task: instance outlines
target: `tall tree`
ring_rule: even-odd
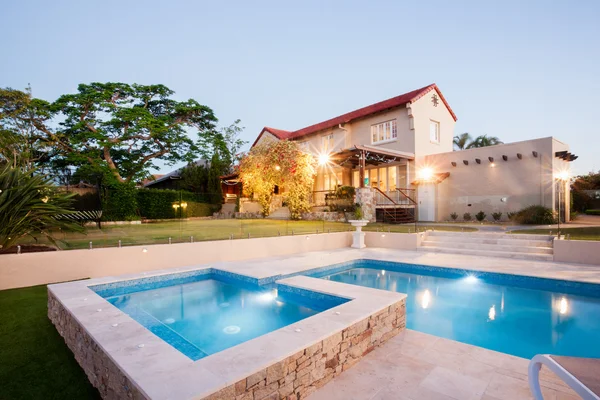
[[[472,138],[470,134],[465,132],[461,134],[454,137],[453,139],[454,149],[457,150],[462,150],[466,149],[468,144],[472,141]]]
[[[39,164],[47,162],[50,156],[51,146],[53,135],[47,127],[48,123],[53,116],[49,102],[32,98],[30,86],[23,91],[7,88],[0,88],[0,159],[14,168],[23,167],[30,169]]]
[[[119,182],[130,182],[148,176],[150,168],[155,166],[155,160],[162,160],[170,164],[182,161],[191,162],[199,152],[198,143],[200,138],[213,134],[217,120],[211,109],[192,99],[181,102],[172,99],[173,91],[163,85],[145,85],[118,83],[93,83],[78,85],[78,93],[63,95],[52,105],[54,110],[61,113],[64,118],[57,135],[62,148],[69,148],[65,155],[68,162],[74,165],[90,164],[105,170]],[[188,136],[188,130],[195,130],[200,137],[194,140]]]
[[[203,158],[207,160],[211,159],[215,153],[218,153],[222,164],[226,166],[224,173],[230,172],[235,164],[240,161],[242,154],[240,150],[247,142],[239,138],[245,128],[240,126],[241,120],[237,119],[231,125],[221,128],[217,131],[203,137],[200,142],[200,151]]]

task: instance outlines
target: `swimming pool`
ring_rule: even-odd
[[[215,270],[203,270],[188,274],[176,274],[93,286],[89,287],[113,305],[130,316],[146,328],[193,360],[197,360],[304,319],[348,301],[344,298],[307,291],[298,291],[283,285],[268,285],[264,286]]]
[[[307,275],[334,281],[408,294],[406,305],[407,328],[522,357],[529,358],[538,353],[586,357],[600,357],[600,285],[521,276],[370,260],[358,260],[315,271]]]

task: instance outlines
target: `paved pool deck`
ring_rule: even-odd
[[[240,379],[249,373],[276,361],[282,353],[288,354],[368,315],[374,310],[399,300],[398,293],[384,291],[295,275],[305,271],[357,259],[370,259],[493,272],[596,283],[600,283],[600,266],[435,253],[374,248],[358,249],[343,249],[235,262],[222,262],[75,282],[50,286],[55,293],[67,297],[65,304],[95,337],[101,340],[100,346],[111,350],[111,357],[121,365],[126,366],[130,375],[153,398],[199,398]],[[88,285],[210,267],[259,279],[276,276],[281,283],[360,300],[340,306],[341,315],[332,316],[327,313],[313,317],[193,363],[117,309],[109,308],[105,300],[91,295]],[[310,399],[455,399],[505,399],[515,400],[531,398],[527,383],[527,360],[509,355],[410,330],[406,330],[365,356],[355,365],[310,395]],[[542,386],[547,399],[574,399],[579,398],[556,377],[542,369]],[[112,333],[111,323],[119,322],[118,334]],[[318,236],[307,236],[307,240],[317,240]],[[143,349],[136,348],[139,343],[146,343]],[[301,328],[303,334],[297,334],[294,328]],[[170,361],[165,365],[165,353]]]

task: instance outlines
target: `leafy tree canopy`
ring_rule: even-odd
[[[44,131],[46,125],[53,116],[49,102],[33,98],[29,86],[25,91],[21,91],[9,88],[0,88],[0,159],[14,168],[19,167],[33,168],[37,164],[47,162],[50,156],[51,149],[48,136]]]
[[[191,139],[187,134],[190,129],[195,130],[200,137],[210,137],[213,133],[217,120],[211,109],[192,99],[181,102],[172,99],[173,91],[163,85],[145,85],[118,83],[93,83],[79,85],[77,93],[64,95],[52,104],[53,111],[61,113],[64,118],[59,127],[56,135],[61,148],[67,149],[64,155],[68,163],[74,165],[90,164],[107,170],[119,182],[130,182],[147,176],[149,168],[154,166],[154,161],[163,160],[170,164],[181,161],[191,162],[199,152],[199,139]]]
[[[239,169],[240,177],[243,183],[244,191],[249,194],[253,194],[260,204],[265,215],[269,214],[273,191],[275,186],[282,188],[292,217],[296,219],[300,217],[302,212],[309,211],[310,206],[309,199],[314,182],[316,161],[313,156],[300,150],[296,142],[285,140],[281,141],[267,141],[255,146],[241,159]]]

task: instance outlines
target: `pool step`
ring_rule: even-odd
[[[431,247],[419,247],[418,251],[441,253],[446,253],[470,255],[478,256],[507,258],[532,260],[541,261],[553,261],[554,257],[550,254],[524,253],[514,253],[503,251],[480,250],[468,249]]]
[[[508,258],[553,261],[553,237],[549,235],[508,235],[504,233],[447,232],[435,231],[429,231],[424,236],[419,250],[429,252],[439,252]]]

